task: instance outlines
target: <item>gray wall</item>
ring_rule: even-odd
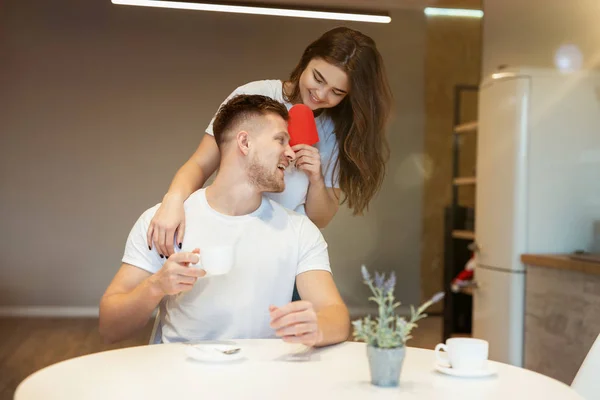
[[[583,65],[588,68],[600,68],[600,0],[554,0],[534,1],[512,0],[482,0],[484,9],[482,78],[492,73],[501,65],[513,66],[553,67],[555,63],[555,54],[561,45],[570,44],[577,46],[583,57]]]
[[[34,0],[7,0],[0,5],[0,166],[0,217],[2,227],[0,273],[0,306],[43,306],[94,307],[119,266],[127,234],[141,212],[160,201],[174,173],[196,148],[213,113],[232,88],[252,80],[287,77],[306,45],[324,31],[341,23],[337,22],[113,6],[108,0],[43,2]],[[405,302],[419,302],[419,255],[422,184],[414,179],[417,167],[405,162],[412,154],[421,154],[423,137],[423,70],[425,22],[421,11],[396,11],[391,25],[347,24],[374,37],[383,53],[396,100],[395,119],[390,131],[392,154],[385,186],[365,217],[355,218],[344,208],[325,232],[338,285],[351,308],[368,306],[359,270],[361,263],[380,270],[394,270],[399,276],[396,295]]]

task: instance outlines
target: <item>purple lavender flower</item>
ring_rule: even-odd
[[[361,268],[361,272],[364,280],[366,281],[370,281],[371,279],[370,275],[365,265],[362,265]]]
[[[445,293],[443,292],[438,292],[431,298],[430,302],[433,304],[437,303],[438,302],[444,297]]]
[[[383,273],[375,272],[375,286],[379,289],[383,289],[384,282],[385,278],[385,276]]]
[[[396,277],[395,272],[392,271],[389,278],[383,285],[383,290],[386,294],[393,291],[396,283]]]

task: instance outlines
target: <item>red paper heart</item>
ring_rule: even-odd
[[[290,136],[290,146],[293,146],[297,144],[303,144],[314,145],[319,141],[319,137],[313,112],[309,107],[303,104],[296,104],[289,111],[288,131]]]

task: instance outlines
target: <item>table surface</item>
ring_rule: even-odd
[[[494,363],[499,373],[492,377],[471,379],[448,376],[434,370],[434,352],[429,350],[408,347],[399,388],[381,388],[371,385],[365,344],[350,342],[312,351],[308,361],[289,361],[289,355],[298,350],[297,346],[284,343],[279,339],[261,340],[236,340],[231,342],[242,348],[244,358],[235,362],[221,363],[205,363],[186,357],[186,344],[167,344],[135,347],[92,354],[65,361],[45,368],[31,375],[20,384],[15,393],[15,400],[35,400],[154,399],[285,399],[391,399],[502,400],[538,399],[583,400],[578,394],[565,384],[534,372],[500,363]]]

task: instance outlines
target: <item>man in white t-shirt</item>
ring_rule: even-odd
[[[185,203],[186,235],[180,251],[167,259],[146,245],[146,231],[158,205],[144,212],[130,232],[121,266],[100,302],[100,331],[107,341],[114,342],[129,338],[145,326],[156,307],[160,306],[162,342],[279,337],[288,342],[319,346],[341,342],[349,336],[349,313],[332,279],[326,243],[320,231],[307,217],[289,210],[263,195],[267,192],[280,192],[285,188],[284,171],[296,157],[289,145],[287,129],[287,110],[282,104],[266,96],[254,95],[239,95],[221,107],[214,122],[214,135],[221,154],[220,168],[213,184],[192,194]],[[234,263],[230,271],[223,275],[209,275],[196,265],[203,250],[224,245],[233,247]],[[302,301],[290,302],[295,279]]]

